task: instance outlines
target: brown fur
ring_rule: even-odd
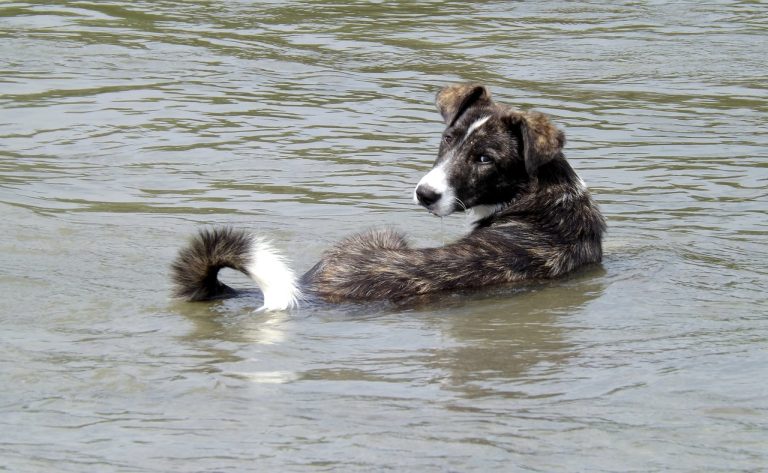
[[[491,98],[490,94],[485,87],[477,84],[457,84],[444,87],[437,95],[436,100],[436,106],[443,117],[446,124],[450,125],[461,115],[462,107],[470,106],[469,99],[475,104],[480,103],[491,103]]]
[[[525,151],[524,155],[526,170],[530,175],[534,175],[537,169],[558,156],[565,144],[565,134],[551,123],[547,116],[538,112],[532,112],[522,113],[510,112],[511,121],[521,125]]]

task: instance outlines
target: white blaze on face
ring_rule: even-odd
[[[490,115],[479,119],[474,122],[469,126],[465,135],[462,142],[466,141],[474,131],[478,129],[488,121],[490,117]]]

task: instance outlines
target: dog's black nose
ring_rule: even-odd
[[[435,190],[428,186],[423,185],[416,188],[416,196],[420,204],[427,207],[433,204],[439,200],[442,194],[436,192]]]

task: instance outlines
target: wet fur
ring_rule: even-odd
[[[318,264],[304,276],[302,285],[327,301],[391,299],[399,299],[437,292],[513,283],[525,280],[555,278],[586,264],[599,262],[602,256],[601,241],[603,222],[589,196],[578,192],[564,196],[553,189],[552,194],[560,194],[559,202],[546,192],[527,196],[509,205],[498,213],[481,220],[469,234],[452,244],[435,248],[410,248],[403,236],[391,230],[373,230],[343,240],[325,253]]]
[[[516,283],[524,280],[556,278],[587,264],[599,262],[602,256],[601,242],[605,227],[604,219],[583,183],[565,159],[562,151],[566,136],[539,112],[522,112],[494,102],[486,88],[475,84],[460,84],[444,88],[437,96],[437,106],[446,124],[434,170],[440,168],[439,182],[444,182],[451,194],[432,188],[429,180],[420,183],[415,192],[417,200],[430,211],[441,215],[470,209],[480,216],[470,233],[454,243],[438,248],[411,248],[403,235],[391,230],[374,230],[351,236],[326,251],[319,262],[299,280],[303,297],[312,296],[331,302],[387,299],[394,300],[438,292]],[[181,252],[173,268],[178,295],[189,300],[198,300],[230,294],[231,289],[216,280],[219,267],[229,266],[242,271],[252,262],[243,261],[248,234],[231,230],[203,232],[192,244]]]
[[[218,274],[220,270],[226,267],[245,273],[250,260],[251,235],[247,232],[226,227],[213,229],[203,229],[190,241],[188,245],[180,250],[178,256],[171,266],[175,287],[174,295],[189,301],[202,301],[236,294],[236,291],[218,280]]]

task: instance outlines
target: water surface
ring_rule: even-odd
[[[89,471],[760,471],[768,462],[768,249],[767,8],[753,1],[703,4],[523,2],[118,2],[72,1],[0,3],[0,272],[0,471]],[[404,308],[385,305],[308,307],[294,313],[254,314],[259,295],[209,304],[187,304],[169,298],[168,265],[180,244],[201,224],[232,224],[258,229],[291,255],[296,269],[307,270],[329,244],[358,229],[389,225],[408,233],[417,245],[438,245],[467,231],[463,216],[435,219],[411,204],[412,187],[432,164],[442,126],[431,102],[443,84],[471,80],[486,83],[498,101],[546,112],[568,133],[567,155],[601,205],[610,225],[604,265],[549,284],[469,296],[447,296],[430,304]],[[245,287],[248,281],[230,274],[229,281]]]

